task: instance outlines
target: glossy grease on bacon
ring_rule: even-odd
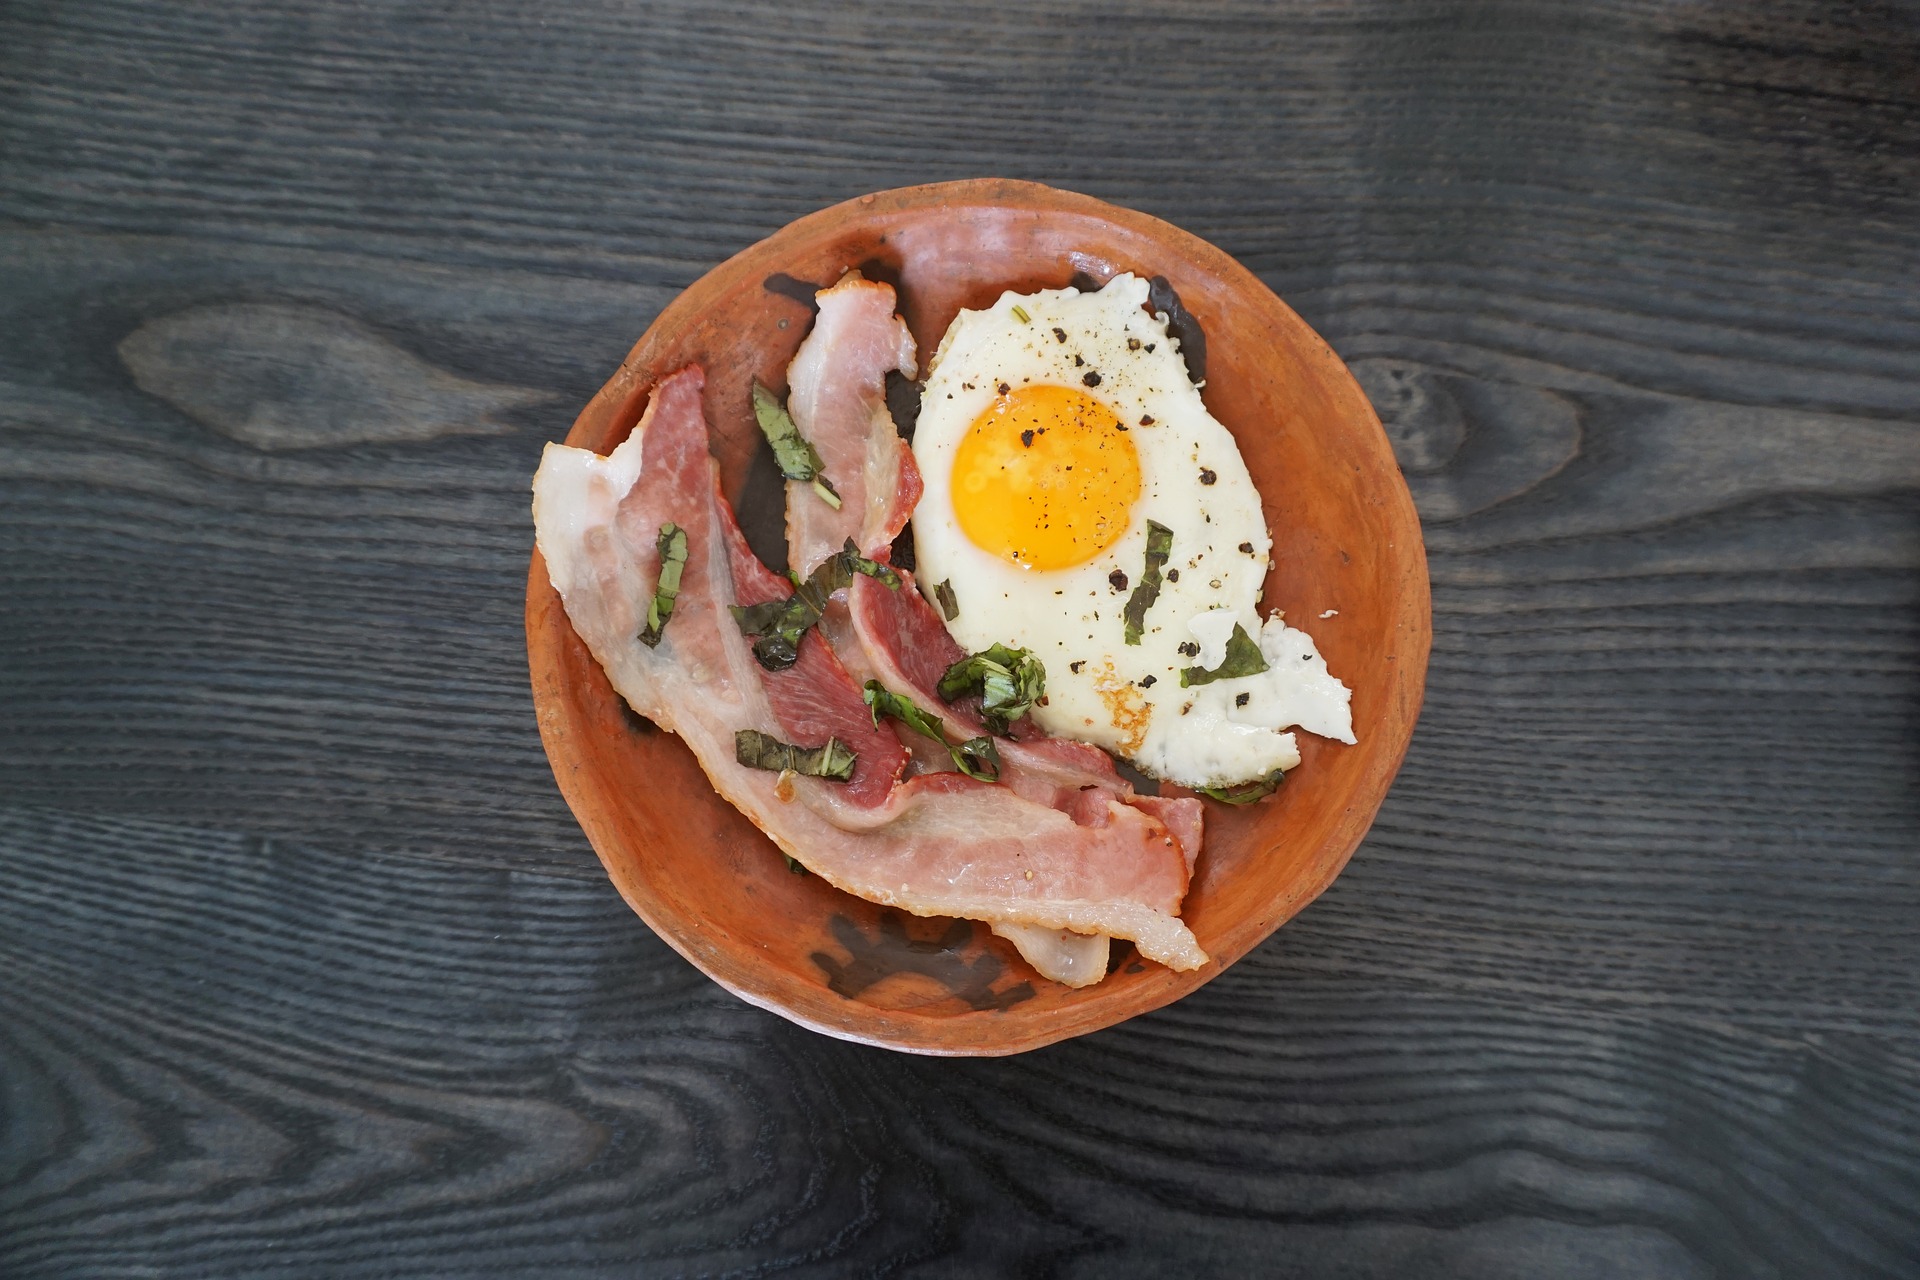
[[[808,482],[788,482],[789,561],[803,578],[851,538],[866,555],[879,558],[904,526],[921,494],[921,481],[911,451],[898,434],[886,403],[886,374],[896,371],[909,378],[916,374],[916,347],[908,328],[894,313],[894,289],[851,272],[816,297],[820,308],[813,327],[789,367],[787,409],[800,432],[816,452],[843,505],[836,509],[821,501]]]

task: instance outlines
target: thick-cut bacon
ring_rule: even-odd
[[[809,481],[788,483],[789,563],[803,578],[852,538],[867,556],[877,556],[900,533],[920,496],[921,482],[911,451],[901,439],[885,404],[886,375],[894,370],[910,378],[916,373],[916,345],[906,325],[894,314],[895,296],[891,287],[850,272],[834,286],[816,294],[820,313],[789,368],[788,409],[801,433],[820,454],[824,473],[843,499],[837,511],[815,494]]]
[[[718,488],[699,400],[704,376],[692,366],[661,382],[633,435],[608,457],[550,444],[534,483],[537,539],[575,629],[633,709],[682,736],[719,792],[800,863],[848,893],[923,915],[958,916],[1038,929],[1131,938],[1148,958],[1185,970],[1207,960],[1177,913],[1189,877],[1184,858],[1165,824],[1136,808],[1110,801],[1105,823],[1086,827],[1058,810],[1026,801],[1005,787],[952,773],[925,774],[891,785],[881,803],[867,804],[844,783],[779,775],[735,762],[735,731],[752,728],[793,742],[801,736],[781,716],[768,679],[726,607],[740,601],[740,582],[766,591],[765,567],[755,570]],[[673,615],[655,649],[637,640],[659,571],[658,534],[669,521],[686,530],[688,555]],[[823,664],[808,677],[829,685],[816,727],[844,729],[859,692],[839,663]]]

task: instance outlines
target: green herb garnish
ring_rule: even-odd
[[[816,494],[833,509],[841,509],[842,500],[822,472],[823,462],[815,449],[801,434],[790,414],[769,389],[756,380],[752,388],[752,402],[758,425],[770,444],[782,475],[789,480],[810,481]]]
[[[1148,520],[1144,572],[1124,607],[1124,643],[1139,646],[1143,634],[1145,613],[1156,602],[1162,581],[1161,571],[1169,559],[1172,543],[1172,531],[1154,520]]]
[[[868,680],[864,687],[863,696],[872,713],[875,726],[879,724],[883,715],[899,720],[917,732],[946,746],[956,767],[967,776],[986,781],[997,781],[1000,765],[997,749],[990,738],[982,736],[957,744],[948,743],[943,721],[908,698],[893,693],[875,680]]]
[[[944,580],[934,588],[935,597],[943,613],[945,620],[952,621],[957,617],[959,611],[956,598],[949,580]]]
[[[884,715],[898,720],[922,735],[943,743],[946,741],[943,722],[910,699],[887,690],[879,681],[870,679],[864,684],[863,697],[871,712],[874,724],[878,727]]]
[[[872,577],[897,590],[901,580],[890,567],[859,555],[855,543],[849,538],[841,551],[819,565],[805,582],[798,582],[791,597],[754,605],[729,607],[743,634],[752,640],[755,657],[766,671],[786,670],[797,660],[798,646],[805,632],[818,623],[833,592],[849,585],[857,572]]]
[[[1207,684],[1219,680],[1255,675],[1268,670],[1268,665],[1257,644],[1247,633],[1241,624],[1236,623],[1226,646],[1225,656],[1219,667],[1209,670],[1197,666],[1183,669],[1180,674],[1181,688]]]
[[[1001,763],[993,740],[987,736],[980,736],[949,746],[957,767],[968,776],[983,780],[997,781]]]
[[[765,670],[775,671],[787,669],[797,661],[798,644],[805,631],[818,622],[825,603],[811,600],[811,588],[804,584],[790,598],[765,602],[752,606],[730,606],[730,610],[744,635],[750,639],[756,659]]]
[[[825,745],[815,748],[805,748],[785,743],[759,731],[744,729],[736,732],[736,759],[742,766],[773,771],[790,771],[803,775],[845,782],[851,778],[856,755],[846,744],[836,737],[830,737]]]
[[[1022,324],[1031,322],[1031,315],[1021,306],[1015,303],[1011,308],[1012,313]]]
[[[670,522],[661,526],[657,541],[661,564],[654,595],[649,607],[647,621],[638,638],[649,647],[657,647],[662,637],[664,629],[672,615],[687,556],[687,538],[684,530]]]
[[[1276,769],[1264,778],[1226,788],[1198,788],[1199,793],[1229,804],[1244,805],[1257,801],[1274,792],[1283,783],[1285,775],[1283,770]]]
[[[982,717],[990,731],[1001,736],[1008,736],[1011,723],[1027,713],[1045,691],[1045,670],[1043,664],[1026,650],[995,644],[982,653],[972,655],[952,665],[939,681],[936,691],[949,703],[969,693],[978,693],[982,699]]]
[[[836,590],[850,584],[854,573],[860,573],[874,578],[890,588],[899,589],[900,579],[891,567],[875,560],[862,557],[852,539],[848,539],[841,552],[817,569],[814,576],[817,580],[822,571],[831,566],[836,579],[829,590]]]

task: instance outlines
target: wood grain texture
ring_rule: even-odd
[[[1878,3],[1007,5],[182,6],[23,2],[0,9],[0,1182],[0,1275],[756,1274],[1842,1276],[1920,1275],[1920,871],[1920,290],[1920,16]],[[556,794],[534,731],[519,630],[531,467],[668,298],[718,260],[794,217],[865,190],[989,172],[1048,181],[1168,218],[1247,262],[1353,365],[1395,438],[1426,520],[1437,622],[1426,709],[1405,768],[1369,839],[1324,899],[1195,998],[1085,1041],[1002,1063],[920,1062],[828,1042],[732,1001],[631,921]],[[313,445],[266,449],[144,389],[124,343],[259,306],[296,314],[344,362],[319,393],[359,407],[334,418],[272,375],[270,334],[194,365],[218,405],[277,406]],[[407,360],[441,371],[449,395],[403,416],[376,389]],[[345,427],[421,420],[474,428],[405,440]]]

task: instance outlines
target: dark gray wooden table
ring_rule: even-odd
[[[1878,2],[1180,4],[314,3],[4,0],[0,42],[0,1276],[463,1275],[1830,1277],[1920,1273],[1920,10]],[[1195,998],[1117,1029],[1009,1061],[926,1061],[826,1040],[733,1000],[678,958],[620,904],[555,789],[531,717],[521,625],[530,472],[660,306],[713,264],[793,217],[868,189],[982,173],[1037,178],[1168,217],[1249,263],[1349,360],[1386,419],[1427,523],[1437,627],[1427,707],[1404,772],[1348,872],[1318,904]]]

